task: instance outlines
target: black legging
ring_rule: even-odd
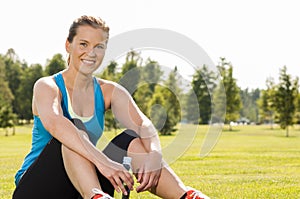
[[[33,164],[29,167],[20,180],[13,194],[13,199],[41,199],[39,198],[48,199],[74,199],[81,198],[79,193],[72,184],[65,170],[61,150],[61,143],[57,139],[53,138],[46,146],[40,155]],[[111,141],[103,151],[103,153],[116,162],[122,163],[123,157],[127,155],[127,150],[129,145],[132,140],[139,136],[132,130],[125,130]],[[107,178],[105,178],[96,168],[102,190],[112,196],[114,193],[114,188]],[[82,128],[81,124],[78,124],[74,123],[78,128]]]

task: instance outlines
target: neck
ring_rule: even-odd
[[[67,87],[73,89],[86,90],[92,86],[93,84],[93,78],[92,74],[88,75],[86,75],[74,70],[72,70],[69,68],[62,72],[62,74],[64,78],[65,83]]]

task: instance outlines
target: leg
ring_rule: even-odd
[[[164,165],[161,171],[161,175],[157,186],[149,191],[153,192],[152,193],[160,197],[168,199],[179,199],[187,190],[183,183],[182,182],[179,178],[173,171],[172,169],[165,164]],[[138,138],[133,140],[130,144],[128,148],[128,155],[132,157],[133,159],[132,165],[133,167],[133,171],[139,165],[141,161],[144,161],[140,154],[147,153],[140,139]],[[171,191],[165,191],[167,190],[173,190]]]
[[[67,173],[71,181],[83,198],[87,198],[89,199],[93,196],[92,189],[96,188],[100,189],[102,186],[102,190],[112,196],[114,193],[114,189],[110,182],[98,171],[92,163],[76,153],[63,146],[62,151],[64,163]],[[126,156],[129,143],[137,137],[136,133],[130,130],[126,130],[112,140],[104,150],[103,153],[107,156],[114,161],[121,163],[124,156]],[[84,127],[80,124],[82,123],[75,121],[76,126],[84,130]]]
[[[149,191],[158,196],[162,198],[171,199],[183,199],[181,198],[190,199],[210,199],[206,195],[197,190],[195,190],[191,188],[187,188],[171,168],[165,163],[164,163],[162,167],[160,177],[157,186],[152,188]],[[142,162],[146,160],[141,155],[147,153],[140,139],[138,138],[133,140],[130,144],[128,148],[128,155],[132,157],[133,159],[133,165],[132,163],[133,170],[137,168],[141,163]]]
[[[89,199],[93,196],[92,189],[96,188],[100,189],[100,184],[97,175],[95,167],[91,162],[74,152],[63,146],[62,147],[62,155],[65,168],[69,178],[74,186],[80,194],[84,199]]]
[[[41,198],[45,199],[60,198],[72,199],[77,198],[79,194],[74,187],[70,181],[64,168],[61,152],[61,143],[53,138],[46,146],[42,152],[32,165],[29,167],[20,180],[13,194],[13,199],[19,199],[25,198],[36,199]]]

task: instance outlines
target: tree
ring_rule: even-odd
[[[106,79],[112,81],[118,81],[118,77],[117,70],[118,63],[115,61],[111,61],[104,71],[103,70],[102,74],[97,75],[104,79]]]
[[[144,67],[141,68],[141,81],[144,82],[145,82],[150,85],[149,88],[151,93],[154,93],[155,87],[155,85],[159,83],[163,74],[163,71],[161,71],[160,66],[157,61],[152,60],[149,58],[148,58],[146,63]]]
[[[155,88],[161,81],[161,77],[163,74],[158,63],[158,62],[148,59],[145,65],[146,66],[141,67],[139,71],[140,71],[140,78],[138,86],[133,95],[133,97],[137,104],[143,113],[144,112],[149,118],[149,102],[152,98],[154,94],[155,90]]]
[[[160,132],[161,132],[162,135],[169,135],[177,129],[175,128],[177,124],[181,119],[181,112],[180,103],[178,102],[182,101],[181,98],[181,91],[179,87],[178,76],[177,71],[177,67],[175,67],[173,71],[171,71],[167,79],[164,84],[165,87],[160,91],[157,92],[161,92],[164,100],[164,107],[166,111],[167,117],[164,125]]]
[[[200,106],[196,95],[193,88],[191,88],[185,96],[184,94],[185,99],[184,97],[185,106],[184,111],[184,116],[183,116],[187,121],[187,122],[195,124],[199,124],[200,120],[200,115],[199,106]]]
[[[300,92],[298,95],[297,103],[296,118],[296,123],[299,124],[300,124]]]
[[[211,95],[216,86],[215,79],[216,81],[216,76],[214,72],[209,70],[207,66],[203,64],[203,67],[199,69],[196,70],[192,80],[192,89],[188,94],[186,106],[186,113],[188,121],[199,124],[201,123],[203,124],[207,124],[210,122],[212,109],[212,104]],[[201,110],[200,111],[200,118],[195,118],[195,110]],[[197,102],[195,102],[194,95],[196,95]],[[194,106],[200,106],[196,109],[195,109],[196,107]]]
[[[150,110],[147,113],[148,116],[151,120],[153,124],[156,128],[160,132],[163,128],[166,122],[167,117],[167,113],[164,106],[165,106],[165,100],[163,95],[161,91],[162,91],[163,87],[162,88],[159,84],[156,88],[157,89],[157,93],[156,91],[153,96],[149,101],[147,106],[148,106]]]
[[[139,67],[141,60],[140,53],[137,52],[132,50],[133,51],[128,52],[126,56],[126,62],[123,64],[121,73],[122,77],[121,77],[119,82],[122,86],[126,88],[130,94],[133,94],[137,88],[138,84],[140,80],[140,74]]]
[[[234,78],[233,77],[233,67],[231,63],[227,62],[225,58],[221,58],[221,63],[217,66],[219,70],[222,77],[222,82],[224,86],[226,98],[226,108],[225,123],[229,123],[230,124],[230,122],[235,121],[239,118],[239,112],[242,107],[240,95],[240,90],[236,83],[236,79]],[[232,130],[232,126],[230,125],[229,126],[229,130]],[[220,94],[216,94],[217,97]]]
[[[16,116],[13,112],[12,110],[12,106],[8,104],[1,104],[0,109],[0,128],[4,128],[6,130],[6,134],[4,135],[8,136],[8,132],[7,128],[14,128],[16,122],[15,122],[17,117]],[[13,129],[13,136],[15,133],[15,129]]]
[[[260,113],[261,118],[259,119],[263,121],[262,122],[266,123],[266,122],[270,124],[270,128],[273,129],[274,118],[275,110],[275,100],[274,102],[275,97],[274,93],[275,89],[275,86],[274,79],[270,77],[266,81],[266,85],[267,89],[261,91],[261,96],[258,102]]]
[[[287,74],[287,68],[285,65],[280,71],[279,83],[277,87],[275,89],[275,108],[278,114],[278,118],[279,120],[280,126],[282,129],[286,129],[286,137],[290,136],[289,135],[289,126],[294,124],[294,118],[296,110],[296,106],[298,95],[298,78],[294,79],[293,81],[291,75]]]
[[[39,64],[34,64],[27,68],[26,68],[22,75],[20,79],[21,83],[17,91],[17,97],[16,101],[18,105],[19,114],[18,115],[19,119],[25,119],[28,123],[32,118],[32,104],[33,88],[34,84],[37,80],[43,76],[43,69],[41,65]]]
[[[18,97],[17,98],[17,93],[16,93],[21,83],[21,81],[20,79],[22,75],[23,71],[26,67],[19,61],[18,57],[13,49],[9,49],[5,55],[4,57],[5,69],[5,81],[7,82],[11,92],[14,97],[13,101],[11,102],[12,104],[13,112],[19,115],[20,111],[19,110],[17,101],[16,101]]]
[[[52,75],[64,69],[65,69],[66,65],[62,55],[58,53],[53,56],[51,60],[47,60],[47,63],[45,69],[45,74],[48,75]]]
[[[5,79],[4,77],[5,73],[5,66],[4,59],[1,55],[0,58],[0,128],[2,128],[6,129],[6,135],[8,135],[7,130],[8,127],[14,127],[15,122],[16,118],[15,114],[13,114],[12,107],[12,102],[14,98],[14,97],[9,87],[8,83]]]
[[[260,95],[260,90],[258,89],[254,89],[250,91],[249,90],[247,87],[246,89],[242,90],[240,90],[240,94],[242,103],[242,108],[240,112],[240,117],[242,118],[246,118],[253,122],[258,122],[258,112],[259,112],[257,104],[257,100],[259,99]]]

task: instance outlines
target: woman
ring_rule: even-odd
[[[163,164],[158,136],[154,127],[147,117],[141,112],[127,91],[117,83],[97,78],[92,75],[100,66],[104,56],[109,35],[109,28],[101,19],[89,16],[82,16],[74,21],[69,30],[69,34],[65,44],[65,48],[69,55],[68,60],[68,68],[54,75],[41,78],[35,83],[34,88],[32,107],[34,121],[31,151],[26,157],[22,166],[16,175],[16,187],[13,198],[82,198],[86,199],[93,198],[112,198],[114,190],[127,194],[124,183],[132,190],[134,181],[129,172],[122,166],[121,161],[124,156],[132,156],[132,167],[139,183],[136,189],[137,192],[149,191],[163,198],[205,198],[206,196],[195,190],[186,188],[170,168]],[[103,152],[96,148],[96,144],[102,133],[103,129],[105,111],[111,108],[117,120],[128,129],[117,136],[110,142]]]

